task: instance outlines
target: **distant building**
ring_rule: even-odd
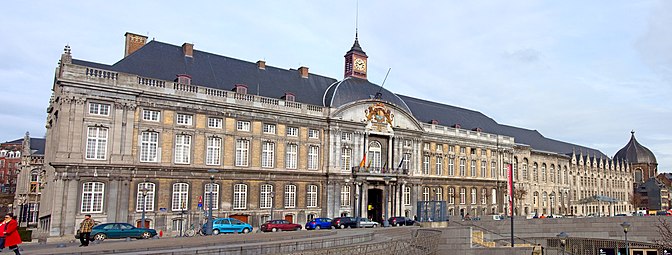
[[[12,212],[19,217],[19,220],[22,225],[37,226],[37,216],[39,205],[39,190],[35,189],[34,192],[27,192],[28,187],[41,183],[39,174],[44,175],[43,166],[45,138],[31,138],[27,132],[23,138],[10,141],[0,144],[0,175],[2,178],[2,200],[0,203],[1,208],[7,208]]]
[[[630,165],[634,174],[634,184],[637,185],[645,182],[651,178],[655,178],[658,172],[656,158],[652,151],[642,145],[636,140],[634,131],[632,131],[630,141],[613,156],[614,160],[618,160],[626,162]]]

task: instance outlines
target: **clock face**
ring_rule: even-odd
[[[366,71],[366,63],[363,59],[357,58],[354,61],[354,69],[358,71]]]

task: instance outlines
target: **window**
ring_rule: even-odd
[[[341,153],[341,170],[344,171],[350,171],[351,167],[352,150],[348,148],[342,148]]]
[[[493,188],[491,191],[491,204],[497,204],[497,193],[496,189]]]
[[[411,204],[411,187],[405,186],[403,190],[403,202],[405,206],[410,206]]]
[[[143,120],[148,121],[159,122],[160,116],[160,111],[152,110],[143,110],[143,114],[142,116]]]
[[[39,191],[40,177],[38,172],[31,172],[30,183],[30,192],[32,193],[36,193]],[[0,178],[1,178],[3,173],[1,171],[0,174]],[[2,167],[2,162],[0,162],[0,167]]]
[[[460,188],[460,204],[466,204],[466,188]]]
[[[403,156],[403,162],[402,167],[404,170],[408,170],[410,165],[411,154],[409,153],[404,153]]]
[[[247,140],[240,139],[236,141],[236,151],[235,166],[248,166],[248,159],[249,145],[249,141]]]
[[[460,167],[459,165],[460,171],[460,176],[466,176],[466,159],[460,159]]]
[[[550,182],[554,183],[555,181],[555,166],[552,164],[551,163],[550,170],[550,175],[549,173],[550,178]]]
[[[193,121],[193,115],[183,114],[179,114],[178,112],[177,117],[176,124],[181,125],[192,125]]]
[[[455,146],[451,145],[448,146],[449,153],[454,153],[455,149]]]
[[[140,162],[158,162],[158,136],[159,136],[157,132],[142,132],[141,137],[141,141]]]
[[[299,129],[295,127],[288,127],[287,130],[287,136],[298,137]]]
[[[109,104],[105,104],[99,103],[90,102],[89,105],[89,114],[94,115],[108,116],[110,111],[110,106]]]
[[[273,190],[273,186],[269,184],[262,184],[260,188],[260,209],[264,209],[271,208],[273,204],[273,199],[272,194]]]
[[[437,144],[436,151],[439,152],[443,152],[443,145],[441,144]]]
[[[104,193],[104,183],[100,182],[87,182],[83,184],[82,194],[81,209],[81,213],[102,213],[103,209]]]
[[[546,164],[544,164],[546,163],[542,164],[541,171],[542,177],[541,175],[542,182],[546,182],[547,180]]]
[[[189,184],[185,183],[174,183],[172,189],[173,187],[172,194],[172,211],[180,211],[187,210],[188,206],[188,198]]]
[[[221,152],[222,138],[216,137],[209,137],[207,138],[206,159],[206,165],[220,165],[221,163]]]
[[[296,186],[294,185],[287,185],[285,186],[284,203],[284,207],[287,208],[295,208],[296,206]]]
[[[448,160],[448,175],[450,176],[454,176],[455,172],[454,165],[454,158],[452,155]],[[448,148],[452,148],[452,145],[451,147]]]
[[[527,180],[529,178],[528,175],[528,161],[527,159],[523,159],[522,166],[522,175],[524,180]]]
[[[407,139],[405,140],[404,141],[404,147],[411,147],[412,145],[412,140]]]
[[[476,204],[477,200],[477,190],[476,188],[472,188],[471,191],[471,204]]]
[[[248,121],[237,121],[236,127],[238,131],[244,131],[249,132],[250,130],[250,122]]]
[[[424,155],[426,156],[423,156],[423,160],[422,171],[423,175],[429,175],[429,165],[430,157],[428,155]]]
[[[368,153],[369,161],[369,165],[374,169],[380,169],[382,165],[382,148],[381,144],[377,141],[373,141],[369,143]]]
[[[274,156],[275,144],[272,142],[263,142],[262,146],[262,150],[261,167],[268,168],[273,168],[274,166]]]
[[[312,138],[319,139],[319,130],[314,129],[310,129],[309,131],[309,135],[308,138]]]
[[[462,154],[466,154],[466,148],[464,147],[460,147],[460,153]]]
[[[455,202],[455,192],[454,188],[450,187],[449,189],[448,187],[448,203],[450,204],[454,204]]]
[[[341,196],[340,200],[341,202],[340,206],[343,207],[350,207],[351,203],[350,202],[350,189],[351,187],[346,185],[342,185],[344,186],[341,186]]]
[[[535,162],[533,165],[532,174],[532,178],[534,182],[538,181],[538,164]]]
[[[533,205],[536,207],[538,203],[538,198],[539,194],[538,192],[534,192],[533,195]]]
[[[86,159],[99,160],[106,160],[106,150],[108,134],[108,129],[103,127],[88,127],[87,141],[86,154]]]
[[[207,183],[206,183],[204,188],[203,205],[206,211],[209,210],[210,204],[210,194],[212,194],[212,207],[213,211],[218,209],[219,199],[218,201],[219,195],[219,184]]]
[[[220,130],[223,126],[223,120],[220,118],[209,117],[208,120],[208,128],[220,128]]]
[[[341,140],[346,141],[352,141],[352,133],[346,132],[342,132],[341,136]]]
[[[190,162],[190,155],[191,137],[190,135],[186,135],[182,134],[183,135],[176,135],[175,148],[175,163],[178,164],[189,164]]]
[[[423,201],[430,201],[430,188],[428,187],[423,187]]]
[[[487,204],[487,189],[483,188],[481,194],[481,204]]]
[[[424,143],[423,145],[423,149],[426,150],[430,150],[430,144],[428,143]]]
[[[443,201],[443,188],[441,187],[437,187],[436,190],[435,197],[435,201]]]
[[[436,175],[443,175],[443,170],[442,166],[443,161],[443,157],[437,156],[436,159]]]
[[[247,201],[247,185],[245,184],[235,184],[234,187],[233,208],[235,210],[246,209]]]
[[[476,160],[471,160],[470,169],[470,176],[475,177],[476,177]]]
[[[297,159],[298,145],[294,144],[289,144],[287,145],[286,154],[286,168],[289,169],[297,169]]]
[[[276,134],[276,125],[272,124],[264,124],[263,127],[263,133],[268,134]]]
[[[306,202],[306,206],[310,208],[313,207],[317,207],[318,205],[318,186],[316,185],[308,185],[307,192]]]
[[[495,161],[493,161],[491,162],[490,177],[492,178],[496,178],[496,172],[497,174],[496,168],[497,170],[497,165]]]
[[[309,145],[308,160],[308,169],[311,170],[316,170],[318,169],[319,157],[319,148],[320,147],[311,145],[310,147]]]
[[[140,212],[143,211],[143,206],[145,211],[154,211],[155,184],[153,183],[144,182],[137,185],[137,196],[136,211]]]
[[[487,168],[487,163],[486,161],[482,161],[481,164],[481,175],[479,176],[483,177],[487,177],[487,173],[486,166]]]

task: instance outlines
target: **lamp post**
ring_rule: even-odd
[[[145,217],[146,211],[146,198],[148,194],[149,189],[146,187],[147,183],[145,182],[143,182],[140,191],[143,198],[142,210],[141,219],[141,227],[144,228],[146,227],[146,221]]]
[[[183,237],[183,230],[185,222],[184,215],[186,204],[185,202],[182,202],[180,210],[180,224],[179,229],[180,233],[180,237]]]
[[[560,254],[565,255],[565,250],[567,238],[570,236],[566,233],[564,232],[562,232],[556,236],[559,238],[560,242],[561,249],[562,253]]]
[[[355,206],[354,208],[356,212],[355,215],[357,218],[356,224],[356,228],[360,228],[361,214],[362,216],[361,209],[361,195],[362,191],[360,185],[362,184],[360,180],[356,180],[352,183],[355,184],[356,191],[355,198]]]
[[[631,224],[627,222],[624,222],[621,224],[620,225],[623,229],[625,236],[626,250],[626,254],[630,255],[629,249],[629,245],[627,237],[627,234],[631,225]]]
[[[206,235],[212,235],[213,231],[213,221],[212,217],[213,203],[213,194],[214,184],[215,174],[219,171],[215,169],[209,169],[208,172],[210,175],[210,186],[208,192],[208,197],[209,201],[208,206],[208,216],[206,228]]]
[[[269,220],[273,220],[273,216],[274,200],[275,193],[276,192],[272,191],[270,193],[271,200],[270,213]]]
[[[388,215],[389,188],[389,185],[391,178],[392,177],[386,176],[383,178],[386,186],[385,189],[384,214],[383,221],[383,225],[384,227],[388,227],[389,225],[389,223],[387,219]]]

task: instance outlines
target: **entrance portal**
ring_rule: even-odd
[[[379,189],[369,189],[368,192],[367,214],[370,219],[374,221],[378,222],[382,225],[384,219],[382,218],[383,208],[383,190]]]

